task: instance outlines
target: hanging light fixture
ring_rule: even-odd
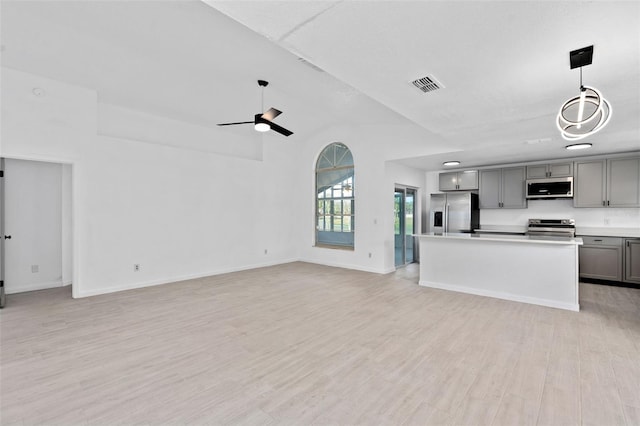
[[[576,141],[584,138],[601,130],[609,122],[612,113],[612,109],[610,105],[596,88],[584,86],[582,82],[582,67],[592,64],[593,49],[593,45],[584,48],[575,50],[570,52],[570,69],[580,68],[580,94],[566,101],[561,107],[557,116],[556,124],[563,138],[570,141]]]

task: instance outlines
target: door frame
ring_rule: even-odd
[[[403,216],[400,220],[401,234],[403,235],[402,242],[402,264],[395,264],[395,228],[394,231],[394,266],[396,269],[412,263],[418,263],[418,246],[415,237],[412,238],[413,250],[413,262],[407,262],[406,255],[407,248],[406,239],[406,222],[405,224],[406,213],[405,209],[406,205],[407,192],[412,191],[414,200],[413,203],[413,234],[416,234],[419,224],[419,210],[418,206],[419,188],[411,186],[399,184],[394,184],[394,206],[397,193],[402,193],[402,210]]]
[[[71,215],[70,222],[71,242],[72,246],[70,263],[72,264],[71,271],[71,280],[72,298],[80,298],[80,285],[79,280],[80,272],[80,255],[79,232],[78,219],[80,215],[77,201],[78,197],[78,181],[76,165],[76,161],[62,157],[43,156],[33,155],[10,155],[2,154],[0,158],[7,159],[53,163],[69,166],[71,175],[70,202]],[[3,259],[5,255],[4,249],[2,253]]]

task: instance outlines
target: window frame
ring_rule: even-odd
[[[355,250],[355,167],[352,153],[348,146],[340,142],[335,142],[326,146],[317,157],[314,173],[315,177],[314,208],[314,221],[315,247]],[[344,179],[333,184],[320,186],[320,177],[324,173],[336,173],[341,171],[349,171]],[[320,233],[334,233],[346,237],[347,243],[320,241]],[[342,147],[345,151],[338,159],[336,156],[336,147]],[[351,163],[339,165],[346,155],[350,155]],[[325,167],[319,167],[322,161]],[[330,159],[327,153],[333,154]]]

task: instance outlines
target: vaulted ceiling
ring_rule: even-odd
[[[434,1],[204,1],[119,2],[1,1],[2,65],[98,90],[99,101],[211,127],[220,122],[248,120],[261,109],[257,78],[271,81],[265,92],[265,107],[274,106],[284,111],[277,122],[295,131],[296,144],[330,125],[376,125],[407,128],[425,143],[413,156],[400,160],[405,164],[427,170],[440,169],[443,160],[458,159],[467,167],[569,156],[554,123],[559,106],[578,91],[579,71],[569,69],[568,51],[594,44],[593,64],[583,69],[584,83],[597,87],[612,105],[614,114],[608,126],[588,140],[595,145],[589,154],[630,151],[640,149],[640,2]],[[428,75],[433,76],[445,87],[423,94],[409,82]],[[251,128],[220,128],[220,132],[251,133]]]

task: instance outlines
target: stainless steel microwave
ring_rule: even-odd
[[[526,181],[526,199],[532,199],[573,198],[573,177],[563,177],[559,178],[527,179]]]

